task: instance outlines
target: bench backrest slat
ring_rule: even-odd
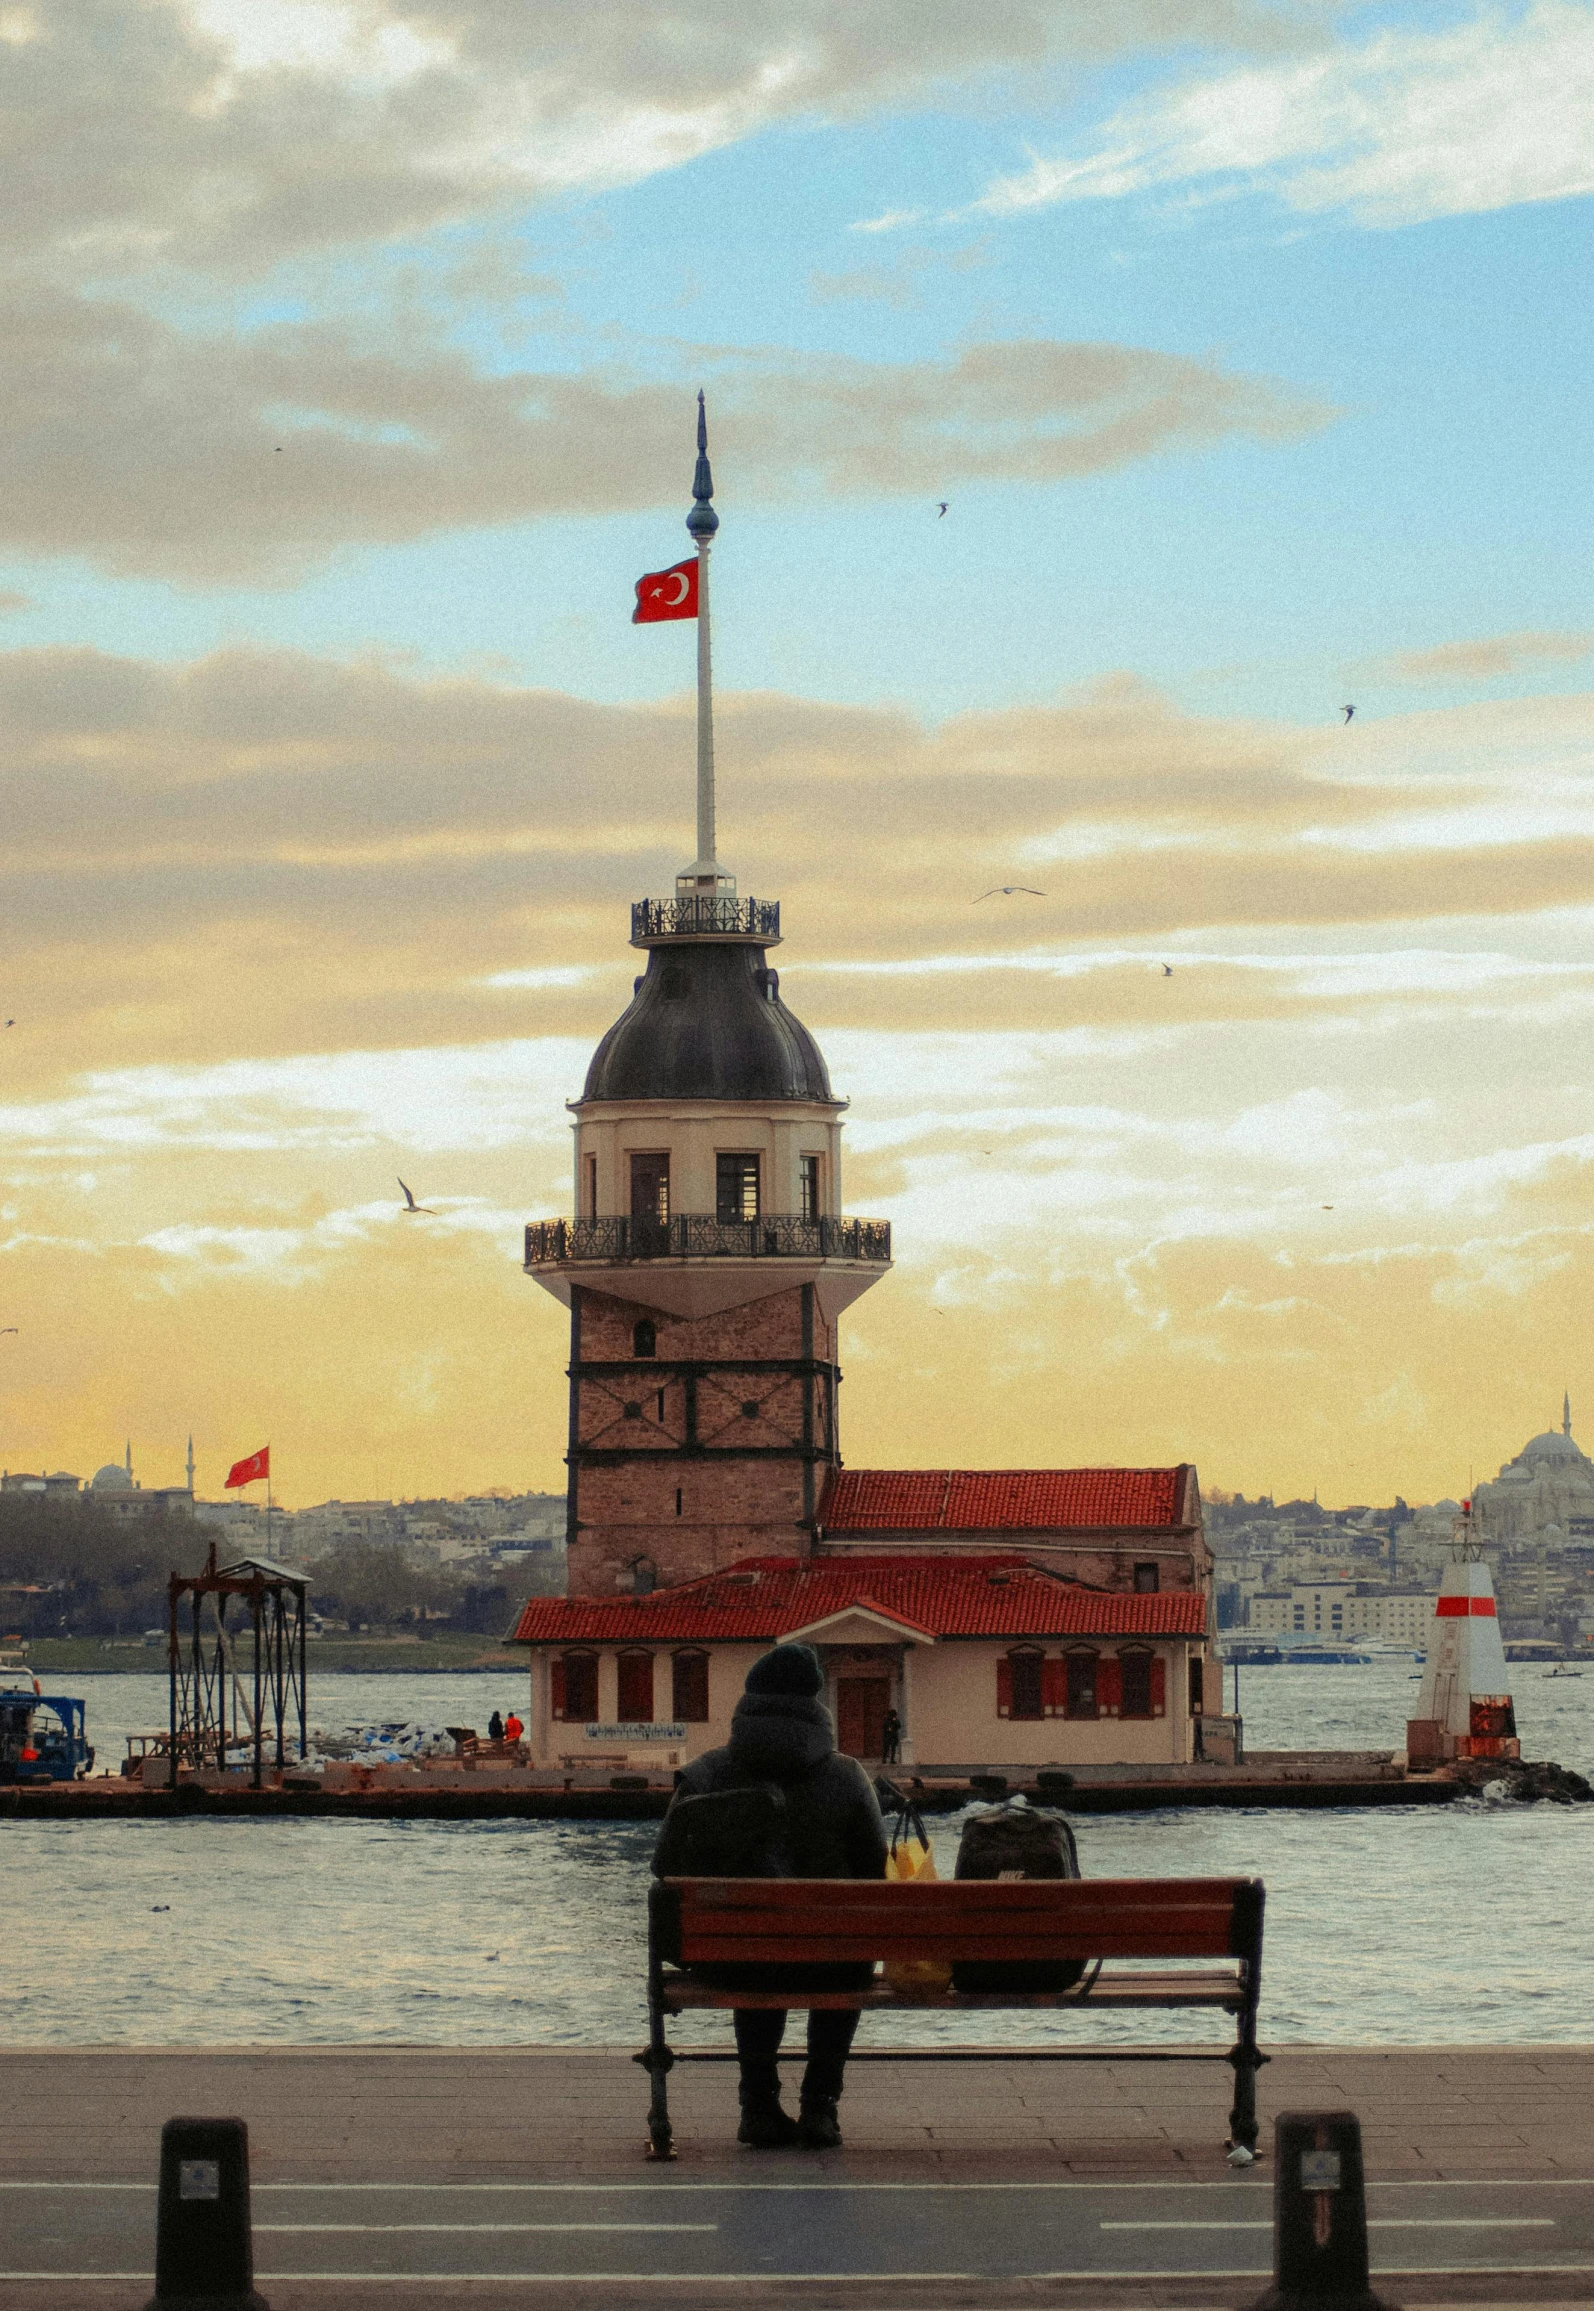
[[[679,1910],[672,1954],[687,1965],[854,1963],[874,1959],[1209,1958],[1252,1954],[1256,1881],[1246,1879],[955,1881],[920,1886],[868,1881],[681,1879],[665,1883]]]

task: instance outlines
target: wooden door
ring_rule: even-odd
[[[838,1729],[838,1748],[846,1755],[877,1760],[883,1756],[885,1719],[890,1706],[890,1681],[881,1677],[858,1676],[838,1678],[836,1685]]]

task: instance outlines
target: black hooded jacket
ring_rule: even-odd
[[[819,1699],[792,1695],[746,1693],[734,1709],[729,1744],[706,1753],[684,1769],[652,1859],[654,1874],[740,1875],[745,1871],[745,1816],[732,1806],[725,1809],[725,1848],[716,1869],[703,1859],[705,1831],[719,1809],[694,1807],[692,1871],[683,1869],[682,1801],[713,1794],[775,1785],[785,1799],[778,1830],[786,1874],[804,1878],[884,1878],[888,1842],[870,1777],[855,1759],[837,1754],[830,1719]]]

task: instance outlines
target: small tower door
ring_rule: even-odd
[[[670,1212],[670,1160],[667,1152],[654,1153],[633,1153],[630,1158],[633,1248],[641,1257],[656,1256],[666,1250]]]

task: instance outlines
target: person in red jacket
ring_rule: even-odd
[[[515,1712],[511,1711],[504,1723],[504,1740],[511,1745],[518,1743],[522,1737],[524,1730],[523,1723]]]

